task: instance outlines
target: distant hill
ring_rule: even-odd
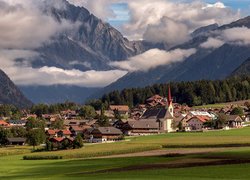
[[[14,105],[20,108],[24,108],[29,107],[32,105],[32,102],[26,98],[23,94],[4,72],[1,69],[0,72],[0,104],[7,104]]]
[[[250,58],[247,59],[247,60],[242,63],[242,65],[241,65],[234,71],[233,72],[231,75],[231,76],[235,76],[248,75],[249,77],[250,73]]]
[[[83,104],[87,98],[98,90],[100,89],[96,88],[88,88],[75,86],[59,85],[55,85],[53,86],[19,86],[23,93],[33,101],[31,102],[38,103],[46,103],[50,104],[57,103],[61,103],[67,101],[75,102],[78,103]]]

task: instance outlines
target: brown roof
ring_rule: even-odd
[[[114,127],[100,127],[96,129],[93,129],[92,132],[94,132],[96,130],[100,132],[101,134],[106,135],[122,135],[123,133],[118,129]]]
[[[129,107],[126,105],[110,105],[110,109],[112,110],[125,111],[129,111]]]
[[[237,115],[227,115],[227,121],[239,121],[239,122],[243,121],[241,117]]]
[[[157,122],[154,120],[140,120],[138,121],[134,120],[130,120],[132,121],[127,121],[127,124],[126,122],[125,126],[129,126],[132,129],[158,129],[158,127],[159,127]]]

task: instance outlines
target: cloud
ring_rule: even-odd
[[[231,28],[219,31],[216,31],[213,33],[215,37],[209,37],[207,41],[201,44],[200,45],[201,48],[210,49],[215,49],[220,47],[226,43],[229,44],[239,45],[242,46],[246,46],[250,45],[250,29],[246,27],[234,27],[236,28]]]
[[[118,0],[68,0],[68,2],[77,6],[84,7],[86,8],[92,13],[99,18],[103,19],[104,20],[108,20],[108,18],[115,17],[115,14],[111,7],[112,4],[116,2],[118,2]]]
[[[233,10],[221,3],[210,4],[200,1],[185,2],[165,0],[138,0],[134,1],[128,1],[128,5],[131,16],[131,20],[126,24],[124,26],[122,31],[126,34],[129,39],[143,39],[142,32],[152,31],[152,27],[156,27],[154,30],[155,37],[152,41],[157,41],[161,39],[162,34],[162,29],[158,28],[157,27],[166,27],[166,22],[161,20],[164,16],[170,19],[175,22],[173,25],[180,24],[187,29],[190,33],[194,30],[200,27],[205,26],[216,23],[220,24],[219,25],[231,22],[240,18],[240,12]],[[173,32],[168,35],[166,30],[166,36],[177,36],[180,31]],[[166,28],[167,31],[170,28]],[[159,37],[156,36],[159,34]],[[148,40],[152,40],[151,38]],[[145,39],[145,33],[144,36]]]
[[[221,40],[216,38],[210,38],[212,37],[208,38],[208,40],[200,45],[200,47],[207,49],[215,49],[221,47],[224,43],[225,45],[225,42]]]
[[[236,43],[240,45],[250,45],[250,29],[246,27],[236,27],[238,28],[233,28],[227,29],[223,31],[222,31],[221,35],[224,40],[229,43]]]
[[[34,2],[36,1],[23,1],[19,2],[14,0],[12,1],[2,0],[0,3],[0,48],[11,49],[33,49],[38,47],[47,42],[55,35],[62,32],[76,28],[77,28],[77,24],[73,24],[70,22],[65,20],[60,23],[56,21],[51,17],[44,14],[39,10],[39,5]]]
[[[113,62],[110,63],[111,66],[126,70],[130,72],[139,71],[147,71],[156,67],[164,65],[168,65],[172,63],[179,62],[184,60],[188,57],[196,53],[196,49],[187,49],[189,50],[179,49],[173,50],[168,52],[163,50],[156,49],[152,49],[150,50],[145,52],[145,53],[132,57],[125,61]]]
[[[158,42],[165,42],[170,45],[175,45],[180,44],[186,42],[189,38],[189,32],[187,27],[183,24],[177,21],[170,19],[167,17],[163,17],[158,24],[152,25],[148,25],[148,26],[144,34],[143,35],[143,39],[147,40],[148,41],[157,43]]]
[[[39,55],[35,52],[26,50],[0,50],[0,66],[12,79],[17,85],[52,85],[59,84],[70,85],[74,85],[88,87],[104,87],[120,78],[125,75],[127,71],[118,70],[102,71],[96,71],[92,70],[83,72],[75,69],[69,70],[65,70],[60,68],[54,67],[47,67],[47,66],[39,68],[32,68],[28,62],[21,64],[21,65],[16,63],[16,58],[23,58],[27,60],[33,57]]]

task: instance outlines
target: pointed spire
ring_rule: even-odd
[[[169,106],[172,102],[171,89],[169,84],[168,91],[168,100],[167,98],[168,102],[168,104]]]

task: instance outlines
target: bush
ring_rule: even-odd
[[[23,160],[51,160],[62,159],[62,156],[23,156]]]
[[[83,140],[81,136],[78,134],[74,140],[73,143],[73,148],[75,149],[82,148],[84,144],[83,145]]]

